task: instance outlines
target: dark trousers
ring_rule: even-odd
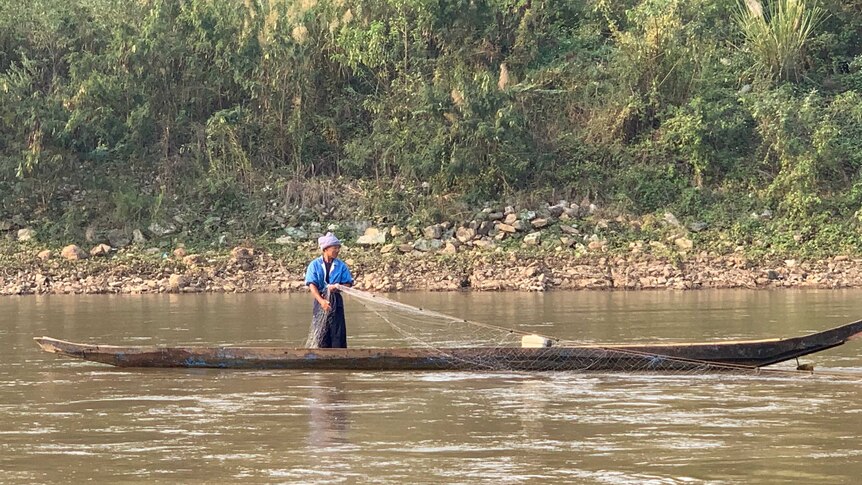
[[[312,327],[320,324],[323,328],[314,329],[317,337],[317,348],[347,348],[347,340],[346,323],[342,295],[335,293],[330,300],[332,310],[325,316],[322,308],[316,300],[313,303],[313,316]]]

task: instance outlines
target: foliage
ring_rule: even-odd
[[[464,204],[496,200],[591,197],[639,214],[681,207],[686,213],[708,215],[732,228],[733,217],[748,218],[750,207],[737,201],[739,193],[751,194],[750,204],[769,207],[798,227],[832,214],[855,221],[862,198],[860,96],[862,88],[862,11],[840,0],[787,0],[739,5],[737,0],[508,1],[414,0],[309,0],[300,2],[203,0],[36,0],[35,4],[0,0],[0,218],[57,226],[53,233],[68,236],[94,224],[102,227],[139,226],[190,211],[215,238],[214,220],[265,232],[300,216],[291,214],[265,219],[272,206],[308,209],[320,219],[333,216],[324,203],[330,192],[321,181],[346,176],[370,195],[355,217],[439,219],[445,210],[463,210]],[[316,186],[294,198],[291,189]]]
[[[797,80],[804,66],[804,51],[811,39],[817,26],[822,22],[825,12],[811,0],[776,0],[768,3],[766,10],[760,0],[742,0],[734,18],[745,36],[746,46],[751,52],[761,75],[782,80]]]

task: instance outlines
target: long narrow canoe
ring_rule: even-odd
[[[862,320],[809,335],[792,338],[704,343],[605,345],[533,348],[509,347],[431,348],[377,348],[321,349],[229,346],[205,347],[119,346],[74,343],[47,337],[38,337],[34,339],[43,350],[85,360],[123,367],[164,367],[256,369],[355,370],[512,370],[537,371],[562,370],[601,371],[633,371],[708,370],[755,368],[789,360],[838,346],[853,338],[862,336]]]

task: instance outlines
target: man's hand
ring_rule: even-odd
[[[341,285],[339,284],[330,284],[327,288],[330,290],[328,291],[334,292],[336,293],[340,291],[341,287]]]
[[[331,311],[331,305],[329,301],[324,299],[323,298],[321,302],[320,300],[320,304],[323,310],[327,313]]]

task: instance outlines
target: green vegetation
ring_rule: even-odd
[[[41,238],[80,240],[88,229],[143,228],[181,216],[201,241],[213,241],[226,232],[251,238],[277,233],[287,224],[362,216],[373,219],[433,221],[470,212],[474,204],[492,201],[580,200],[584,196],[616,211],[640,215],[672,211],[681,221],[706,221],[710,228],[699,239],[774,254],[862,253],[862,43],[862,12],[856,2],[833,0],[548,0],[544,1],[310,0],[35,0],[31,2],[0,0],[0,223],[37,227]],[[749,217],[768,209],[774,214],[767,222]]]

